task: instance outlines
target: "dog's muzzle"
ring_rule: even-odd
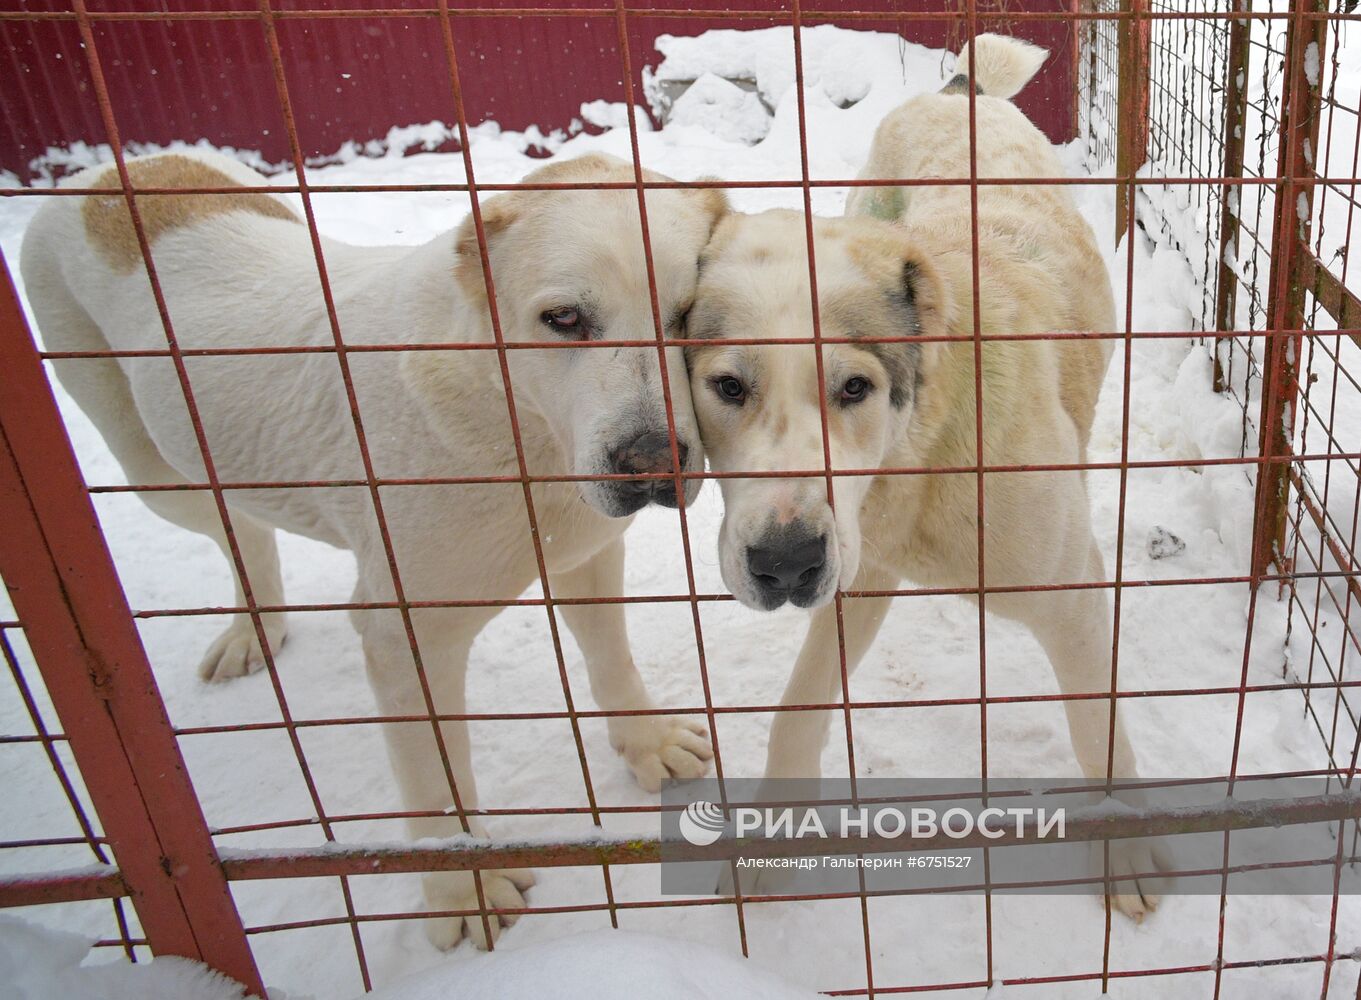
[[[772,529],[755,545],[749,546],[746,553],[748,573],[765,610],[774,610],[789,601],[800,607],[810,607],[818,594],[826,561],[827,535],[811,535],[806,528],[796,525]]]
[[[609,459],[612,473],[623,475],[675,475],[669,438],[666,432],[646,431],[611,452]],[[674,479],[650,478],[634,480],[620,480],[607,483],[614,495],[621,516],[630,514],[653,502],[673,509],[678,506]],[[677,439],[677,454],[683,471],[690,450],[683,441]]]

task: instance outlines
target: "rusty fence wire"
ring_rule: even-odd
[[[1279,437],[1299,456],[1319,451],[1346,456],[1358,443],[1346,440],[1345,417],[1357,404],[1356,326],[1361,314],[1348,270],[1348,249],[1356,197],[1358,84],[1339,56],[1346,44],[1356,45],[1357,26],[1348,16],[1297,17],[1310,5],[1222,0],[1205,6],[1217,16],[1150,18],[1145,53],[1150,111],[1142,175],[1153,182],[1138,186],[1137,219],[1143,238],[1182,255],[1196,280],[1186,303],[1192,329],[1203,330],[1214,351],[1216,389],[1237,399],[1243,413],[1240,455],[1254,454],[1279,421]],[[1301,460],[1284,468],[1281,496],[1290,496],[1272,556],[1286,573],[1308,566],[1322,577],[1289,580],[1292,625],[1304,618],[1311,638],[1308,665],[1289,664],[1307,682],[1319,669],[1340,684],[1355,636],[1349,615],[1354,589],[1356,462],[1345,457],[1330,461]],[[1121,136],[1115,101],[1122,54],[1121,37],[1112,23],[1086,29],[1083,85],[1092,102],[1080,121],[1084,152],[1093,172],[1113,169]],[[1338,739],[1355,743],[1357,712],[1348,708],[1344,687],[1321,709],[1305,694],[1331,759],[1338,760]],[[1265,380],[1273,342],[1280,344],[1281,381],[1270,401]],[[1342,647],[1325,649],[1318,638],[1330,624]],[[1291,86],[1306,96],[1305,105],[1286,114]],[[1180,6],[1150,0],[1148,12],[1175,14]],[[1273,262],[1282,294],[1274,295]]]
[[[1354,769],[1360,734],[1355,696],[1349,690],[1359,638],[1351,614],[1356,595],[1357,427],[1347,418],[1361,404],[1356,333],[1361,314],[1347,263],[1356,194],[1359,84],[1341,54],[1359,30],[1345,8],[1273,0],[1206,4],[1218,17],[1150,19],[1147,39],[1137,39],[1132,56],[1117,31],[1088,29],[1087,81],[1097,106],[1081,119],[1084,150],[1093,171],[1113,169],[1123,139],[1109,95],[1127,62],[1144,59],[1150,112],[1142,175],[1155,182],[1138,186],[1137,215],[1141,237],[1184,258],[1196,280],[1185,305],[1193,328],[1203,331],[1214,353],[1214,388],[1235,398],[1242,411],[1240,455],[1303,456],[1255,479],[1265,523],[1256,540],[1255,566],[1274,564],[1282,575],[1273,589],[1288,601],[1290,634],[1306,637],[1306,656],[1287,656],[1282,675],[1300,682],[1308,717],[1331,763],[1344,775]],[[1175,13],[1180,6],[1149,0],[1146,11]],[[1344,829],[1353,850],[1358,836],[1354,822]],[[1332,458],[1310,458],[1322,447]]]
[[[40,362],[95,363],[111,352],[36,352],[12,286],[0,291],[0,334],[10,393],[0,394],[1,470],[6,529],[0,564],[14,604],[0,615],[0,644],[24,717],[6,721],[0,750],[45,758],[53,773],[52,794],[70,803],[70,828],[0,843],[11,876],[0,879],[0,906],[107,907],[110,930],[101,944],[139,957],[149,950],[201,958],[260,990],[261,941],[324,927],[345,930],[359,987],[374,986],[364,935],[374,923],[422,919],[360,889],[373,875],[528,866],[588,868],[595,879],[592,897],[525,906],[518,914],[592,913],[616,928],[657,908],[725,907],[742,952],[748,952],[748,911],[777,899],[730,894],[697,899],[619,892],[620,869],[657,863],[656,840],[565,835],[548,843],[379,848],[353,842],[344,832],[415,815],[395,808],[335,815],[316,777],[316,734],[370,731],[380,723],[429,725],[462,829],[480,817],[541,818],[574,830],[606,828],[611,817],[657,814],[658,806],[616,806],[598,796],[582,729],[623,713],[588,709],[575,698],[558,628],[562,607],[587,600],[555,596],[535,521],[535,484],[593,477],[533,475],[520,444],[509,344],[500,328],[480,198],[525,186],[477,182],[461,77],[500,69],[461,62],[455,41],[462,18],[507,16],[506,8],[383,4],[317,9],[268,1],[159,10],[74,0],[67,6],[0,8],[0,21],[56,21],[77,32],[164,333],[165,347],[133,354],[174,367],[206,472],[201,483],[82,483]],[[1215,388],[1234,397],[1242,412],[1234,454],[1164,462],[1131,459],[1128,438],[1133,344],[1153,334],[1135,329],[1129,305],[1115,330],[1091,331],[1124,353],[1121,457],[1081,468],[1120,476],[1120,524],[1130,472],[1163,466],[1236,467],[1255,487],[1252,563],[1231,576],[1131,580],[1118,556],[1108,588],[1118,617],[1123,593],[1132,588],[1175,585],[1250,588],[1239,683],[1159,692],[1112,687],[1100,699],[1227,696],[1236,714],[1231,780],[1237,779],[1248,694],[1297,691],[1329,762],[1315,776],[1350,787],[1361,738],[1351,660],[1361,649],[1353,614],[1361,466],[1361,359],[1361,308],[1347,264],[1361,145],[1361,82],[1339,57],[1359,18],[1300,0],[1214,0],[1194,7],[1159,0],[1093,0],[1039,12],[1002,4],[1006,25],[1059,17],[1073,28],[1078,140],[1091,176],[1039,180],[1117,189],[1111,234],[1125,236],[1124,302],[1134,301],[1137,239],[1182,257],[1194,279],[1184,298],[1186,329],[1162,336],[1207,343],[1213,353]],[[316,263],[329,342],[318,347],[214,350],[181,346],[137,207],[139,197],[169,190],[137,187],[129,173],[95,26],[172,18],[256,22],[292,153],[292,176],[264,190],[298,195]],[[381,350],[340,325],[313,201],[350,190],[466,195],[476,227],[494,342],[458,347],[492,352],[516,444],[517,475],[393,479],[374,464],[350,365]],[[349,188],[311,184],[288,77],[280,24],[310,18],[385,16],[435,27],[466,179],[458,183]],[[264,641],[267,615],[285,610],[312,615],[369,610],[397,615],[419,677],[425,711],[407,718],[299,714],[270,652],[265,655],[271,707],[257,717],[172,726],[161,703],[135,624],[247,614]],[[363,473],[345,481],[224,483],[194,401],[193,358],[234,354],[324,353],[336,359]],[[357,489],[371,512],[390,572],[390,599],[272,606],[257,601],[231,527],[233,490]],[[529,516],[539,590],[503,602],[407,595],[383,504],[393,489],[460,484],[519,487]],[[243,585],[242,607],[127,607],[90,498],[191,489],[211,497]],[[561,708],[515,713],[442,712],[431,692],[412,616],[424,610],[491,605],[533,613],[550,635]],[[992,898],[986,897],[978,961],[951,981],[902,981],[877,975],[872,893],[818,895],[851,905],[863,940],[865,975],[836,993],[867,996],[1065,983],[1200,976],[1215,986],[1231,971],[1302,965],[1318,970],[1325,998],[1335,971],[1357,956],[1328,947],[1309,954],[1226,956],[1223,895],[1220,899],[1217,958],[1194,966],[1123,966],[1111,956],[1110,899],[1101,954],[1048,973],[996,976]],[[496,809],[464,806],[439,725],[454,718],[485,725],[551,721],[577,758],[583,795]],[[186,740],[243,733],[274,737],[280,767],[295,767],[309,806],[305,813],[210,829],[180,754]],[[630,18],[665,18],[679,35],[691,18],[772,21],[792,28],[795,81],[803,81],[802,31],[812,23],[881,23],[883,13],[792,4],[733,9],[566,5],[514,9],[516,17],[604,19],[616,26],[624,102],[637,105]],[[609,595],[602,602],[676,605],[698,674],[695,703],[654,710],[704,717],[721,779],[726,721],[788,708],[770,704],[717,704],[712,697],[702,609],[732,598],[698,587],[685,505],[678,516],[686,587],[671,594]],[[982,571],[977,588],[896,588],[892,597],[962,595],[978,600],[979,694],[868,703],[852,699],[841,638],[841,686],[835,701],[855,782],[853,713],[949,704],[978,711],[985,761],[990,707],[1066,700],[1064,694],[989,694],[984,618],[990,588]],[[801,159],[792,175],[751,181],[657,182],[644,178],[636,112],[629,116],[634,181],[613,187],[637,196],[649,273],[653,248],[644,191],[661,187],[779,188],[798,193],[808,218],[808,263],[817,288],[811,217],[814,191],[857,182],[810,177],[804,94],[796,88]],[[1250,686],[1247,672],[1258,604],[1285,599],[1296,656],[1284,657],[1279,684]],[[322,878],[335,888],[328,912],[284,913],[242,925],[253,881]],[[945,11],[922,7],[892,15],[902,25],[946,19],[962,38],[995,27],[972,1]],[[825,478],[830,498],[835,475],[938,475],[942,469],[834,470],[823,400],[823,468],[775,473]],[[652,288],[654,338],[627,345],[657,351],[664,374],[669,341]],[[1356,817],[1339,814],[1338,866],[1356,851]],[[980,566],[984,472],[1055,469],[977,465],[948,471],[978,476]],[[74,197],[80,189],[2,188],[3,198]],[[243,835],[277,837],[278,850],[232,851]],[[486,930],[501,909],[480,890],[474,917]],[[672,473],[675,488],[716,473]],[[811,343],[826,345],[814,300]],[[971,341],[980,358],[985,338],[977,316]],[[1341,896],[1334,888],[1330,933],[1337,929]],[[403,350],[455,350],[449,343],[403,346]],[[669,397],[667,411],[673,458],[677,435]],[[975,165],[959,183],[982,187]],[[869,595],[838,593],[837,606]],[[976,216],[973,283],[979,282]],[[73,862],[77,849],[97,868]]]

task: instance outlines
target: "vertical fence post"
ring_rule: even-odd
[[[1073,135],[1077,138],[1080,134],[1081,122],[1081,109],[1083,101],[1082,80],[1082,68],[1083,38],[1091,23],[1075,16],[1081,13],[1083,0],[1070,0],[1069,5],[1070,14],[1069,27],[1071,31],[1071,74],[1073,93],[1073,99],[1071,111]]]
[[[1260,456],[1268,460],[1290,456],[1298,395],[1297,369],[1302,342],[1307,276],[1313,272],[1310,245],[1315,158],[1320,124],[1322,73],[1327,30],[1327,19],[1305,16],[1327,10],[1326,0],[1292,0],[1285,55],[1285,76],[1282,97],[1277,191],[1267,313],[1269,321],[1265,338],[1259,431]],[[1289,467],[1283,460],[1262,463],[1257,482],[1257,520],[1253,534],[1252,575],[1259,577],[1273,564],[1285,572],[1282,554],[1286,532]]]
[[[1225,118],[1223,144],[1222,176],[1227,179],[1241,179],[1243,173],[1247,88],[1249,65],[1251,19],[1244,15],[1229,22],[1229,44],[1225,74]],[[1242,186],[1225,182],[1221,189],[1218,268],[1215,310],[1215,331],[1232,331],[1236,326],[1237,275],[1231,261],[1237,261],[1240,232],[1239,210],[1242,199]],[[1227,388],[1220,348],[1225,338],[1216,338],[1214,352],[1214,390],[1222,393]],[[1249,0],[1234,0],[1234,11],[1246,14]]]
[[[1104,161],[1104,150],[1100,149],[1096,135],[1095,121],[1099,105],[1099,91],[1098,86],[1100,63],[1099,52],[1103,39],[1104,21],[1093,19],[1085,24],[1087,50],[1082,60],[1086,65],[1085,84],[1079,83],[1079,101],[1086,104],[1087,118],[1087,134],[1083,136],[1085,153],[1089,161],[1096,157]],[[1093,3],[1093,10],[1099,10],[1099,6]],[[1082,119],[1079,114],[1079,128],[1080,132]],[[1078,81],[1083,81],[1083,76],[1077,76]]]
[[[1120,8],[1125,17],[1120,21],[1118,64],[1118,128],[1116,158],[1116,177],[1128,181],[1146,161],[1149,132],[1149,92],[1148,88],[1151,38],[1149,21],[1141,15],[1147,12],[1148,0],[1121,0]],[[1130,203],[1136,196],[1134,184],[1126,183],[1117,186],[1116,216],[1116,243],[1124,237],[1130,216]]]
[[[0,571],[152,951],[201,961],[238,981],[260,997],[264,993],[246,936],[63,424],[3,258],[0,253],[0,369],[6,373],[0,401]]]

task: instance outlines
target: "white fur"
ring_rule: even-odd
[[[974,83],[984,95],[1005,99],[1013,98],[1037,73],[1048,57],[1048,50],[1017,38],[989,33],[977,35],[971,45],[966,42],[961,48],[956,63],[956,74],[968,76],[970,59],[974,61]]]
[[[784,529],[826,540],[825,560],[788,600],[817,610],[781,701],[787,708],[842,700],[842,669],[855,670],[889,609],[888,597],[855,597],[832,604],[836,591],[889,592],[905,578],[922,587],[968,591],[979,586],[978,423],[975,389],[974,231],[967,185],[857,187],[843,219],[814,220],[821,336],[853,341],[823,345],[821,375],[814,346],[724,344],[725,339],[808,337],[813,331],[802,214],[777,211],[725,219],[711,240],[692,317],[691,378],[701,432],[714,467],[730,470],[809,471],[824,468],[820,404],[825,407],[832,469],[956,469],[962,472],[833,477],[833,512],[824,477],[722,480],[726,514],[719,544],[724,579],[741,602],[764,609],[784,602],[754,563],[750,547],[764,547]],[[1110,340],[1051,339],[1052,332],[1115,330],[1110,282],[1093,235],[1062,186],[988,185],[977,189],[978,319],[982,334],[1034,333],[1035,337],[982,344],[982,461],[989,466],[1060,466],[1082,463],[1095,406],[1112,347]],[[1111,689],[1111,610],[1106,590],[1079,586],[1108,579],[1092,528],[1083,474],[1072,470],[986,475],[982,579],[990,588],[986,610],[1024,624],[1043,647],[1064,694],[1099,695]],[[966,95],[946,93],[914,97],[880,123],[863,178],[957,178],[969,175],[969,109]],[[976,97],[978,174],[985,177],[1044,178],[1061,174],[1049,143],[1015,106],[997,96],[998,80],[1019,79],[1025,67],[993,79],[994,94]],[[1121,715],[1110,738],[1112,698],[1098,697],[1064,702],[1075,757],[1089,779],[1137,777],[1133,746]],[[816,777],[833,716],[827,710],[781,710],[773,719],[765,774],[772,779]],[[918,343],[920,354],[899,359],[918,375],[918,391],[892,405],[892,371],[861,337],[915,334],[966,339]],[[1165,849],[1147,841],[1110,842],[1111,872],[1122,876],[1168,870]],[[1117,890],[1114,905],[1137,920],[1157,906],[1158,879],[1146,878]],[[853,405],[838,401],[851,378],[867,379],[874,391]],[[729,377],[750,387],[740,406],[718,391]],[[1004,39],[979,50],[1031,57]],[[754,892],[769,891],[779,874],[759,871]]]
[[[559,191],[504,194],[483,202],[504,339],[516,343],[554,341],[541,315],[566,303],[589,307],[605,340],[649,340],[655,335],[636,199],[633,191]],[[181,348],[328,346],[333,343],[310,238],[304,224],[237,210],[163,232],[152,253]],[[354,422],[334,352],[190,359],[185,363],[217,476],[223,482],[365,480]],[[519,469],[496,350],[350,353],[348,358],[375,474],[379,477],[516,477]],[[508,350],[524,457],[531,475],[608,473],[609,454],[641,428],[667,429],[656,348]],[[522,487],[511,484],[383,488],[381,500],[407,600],[510,601],[538,578]],[[471,223],[420,247],[361,247],[321,240],[342,334],[348,344],[491,344],[493,337]],[[119,269],[91,238],[79,197],[52,198],[29,227],[21,255],[24,278],[46,345],[54,351],[163,350],[166,339],[144,268]],[[100,430],[133,484],[204,482],[205,468],[174,366],[163,358],[59,362],[56,374]],[[275,527],[354,551],[359,566],[355,602],[392,602],[397,593],[367,487],[231,490],[225,494],[256,606],[284,604]],[[533,487],[534,507],[553,595],[562,598],[622,595],[624,518],[607,484],[557,483]],[[693,192],[659,191],[647,196],[662,316],[677,317],[693,298],[697,259],[721,204]],[[631,658],[620,604],[561,606],[558,611],[582,648],[595,701],[609,711],[653,705]],[[644,788],[703,773],[712,754],[702,726],[659,714],[609,720],[610,737]],[[410,617],[436,711],[464,714],[464,675],[472,641],[499,608],[414,609]],[[409,823],[415,838],[461,833],[430,723],[388,725],[389,751],[406,808],[436,815]],[[402,616],[393,610],[352,611],[380,713],[392,717],[428,713]],[[211,647],[199,671],[211,681],[259,670],[265,659],[252,620],[241,614]],[[210,492],[142,493],[158,515],[228,545]],[[703,463],[679,351],[668,359],[678,442],[689,446],[688,471]],[[425,878],[427,902],[435,909],[477,909],[472,875],[445,872]],[[466,723],[441,725],[462,806],[477,806]],[[606,157],[588,157],[539,170],[539,179],[633,180],[632,167]],[[488,906],[518,908],[532,877],[519,871],[482,874]],[[448,947],[465,932],[485,946],[481,919],[431,920],[431,939]],[[208,165],[248,185],[267,182],[236,162],[213,156]],[[285,636],[284,616],[262,615],[266,640],[276,650]],[[71,178],[77,187],[98,184],[104,167]]]

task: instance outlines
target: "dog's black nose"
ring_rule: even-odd
[[[615,473],[633,475],[672,472],[673,468],[669,437],[665,431],[648,431],[639,435],[631,441],[615,449],[611,454],[611,464]],[[677,440],[678,456],[683,469],[688,455],[688,449],[685,443]],[[653,484],[662,485],[661,479],[636,483],[640,489],[651,490]]]
[[[626,443],[611,450],[609,454],[610,471],[616,475],[635,476],[647,476],[656,478],[615,480],[610,484],[618,501],[617,507],[624,514],[631,513],[653,502],[668,507],[678,507],[674,478],[663,478],[674,474],[669,437],[665,431],[650,430],[642,433]],[[683,470],[688,456],[688,447],[683,441],[677,440],[677,453]]]
[[[747,548],[748,570],[758,582],[772,590],[790,592],[811,583],[825,562],[826,536],[819,536],[812,539],[790,539],[789,543]]]

